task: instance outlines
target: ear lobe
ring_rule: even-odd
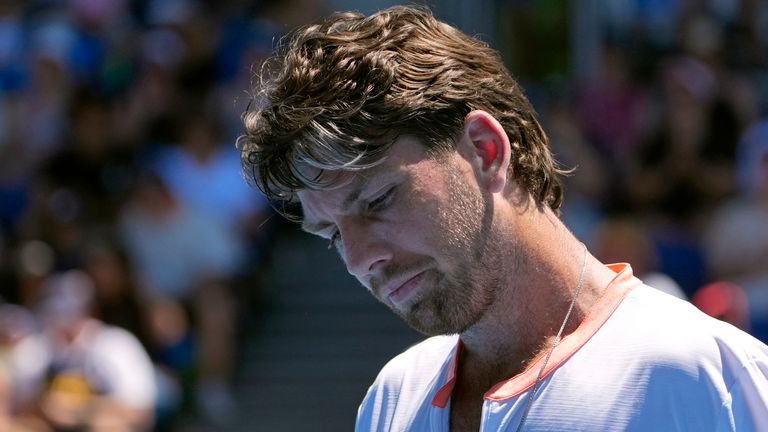
[[[472,157],[477,163],[478,175],[488,187],[490,192],[499,192],[503,190],[507,180],[507,171],[509,166],[511,150],[509,140],[505,131],[499,122],[491,115],[484,111],[477,110],[469,113],[465,118],[464,128],[466,141],[470,146]]]

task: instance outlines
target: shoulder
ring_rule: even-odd
[[[100,348],[119,349],[134,349],[143,350],[143,348],[137,338],[137,337],[128,331],[120,327],[98,322],[93,325],[97,327],[94,339],[94,346],[99,346]]]
[[[632,430],[656,430],[660,422],[668,424],[672,421],[687,425],[686,430],[715,430],[724,418],[732,418],[738,424],[747,425],[755,419],[765,418],[768,405],[768,347],[748,334],[729,324],[707,316],[690,303],[644,285],[639,285],[632,289],[594,336],[564,366],[559,378],[552,381],[556,386],[563,382],[578,389],[583,400],[601,400],[614,419],[623,419],[636,425]]]
[[[687,412],[692,421],[704,422],[708,417],[714,425],[726,417],[736,429],[754,430],[761,420],[768,418],[768,346],[747,333],[727,323],[708,316],[689,303],[647,288],[648,293],[639,292],[644,301],[657,311],[655,319],[659,323],[653,324],[653,340],[657,347],[654,354],[652,373],[648,377],[649,393],[657,396],[646,402],[653,412],[660,412],[668,406],[675,406],[678,412]],[[677,389],[677,397],[670,391],[670,387]],[[707,406],[711,408],[701,412],[701,408]]]
[[[409,348],[389,361],[382,369],[377,378],[374,384],[384,384],[393,380],[400,381],[406,376],[413,374],[423,375],[426,372],[436,372],[450,357],[456,347],[458,340],[457,335],[431,337]]]
[[[115,326],[109,325],[99,322],[92,323],[94,333],[90,342],[90,347],[92,355],[101,363],[102,367],[108,367],[118,370],[130,370],[134,372],[141,370],[152,370],[151,361],[146,351],[137,337],[125,329]]]
[[[745,359],[768,356],[768,347],[747,333],[730,324],[708,316],[690,303],[650,287],[643,285],[633,290],[622,303],[616,311],[619,326],[627,336],[643,338],[647,341],[647,347],[680,355],[692,354],[697,357],[701,356],[703,350],[717,354],[718,358],[723,351],[732,351]]]
[[[758,341],[746,333],[730,324],[712,317],[704,313],[691,303],[646,285],[640,285],[629,293],[620,306],[619,311],[623,309],[629,314],[641,319],[644,327],[655,330],[666,329],[665,335],[678,336],[682,333],[690,333],[706,337],[721,335],[741,341]]]
[[[393,421],[402,422],[411,422],[422,410],[424,404],[429,405],[432,397],[438,387],[446,367],[453,357],[458,341],[458,335],[432,337],[410,348],[392,359],[384,366],[371,386],[359,409],[357,421],[358,430],[389,430],[394,426]]]
[[[640,366],[654,371],[651,376],[664,377],[659,384],[667,386],[673,381],[679,384],[688,383],[693,386],[710,388],[711,392],[730,398],[734,390],[743,386],[746,379],[765,387],[768,382],[768,346],[747,333],[727,323],[708,316],[688,302],[646,286],[641,286],[632,291],[617,310],[618,325],[614,329],[618,338],[627,342],[622,346]]]
[[[102,382],[109,383],[109,395],[122,403],[135,408],[145,408],[150,407],[156,397],[155,372],[154,366],[145,350],[137,338],[125,329],[97,322],[93,324],[95,333],[91,345],[93,366],[92,373],[96,374]]]

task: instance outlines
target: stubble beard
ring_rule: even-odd
[[[456,170],[445,169],[446,184],[450,191],[449,204],[442,213],[437,223],[445,228],[445,240],[441,242],[440,249],[450,254],[446,261],[451,267],[445,270],[432,269],[427,271],[422,291],[408,311],[392,309],[414,329],[426,335],[434,335],[462,333],[481,319],[486,310],[494,303],[499,289],[498,268],[494,268],[496,248],[492,232],[493,210],[490,200],[484,200],[479,191],[471,188]]]

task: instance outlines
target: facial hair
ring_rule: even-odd
[[[435,250],[443,252],[444,269],[431,268],[425,272],[424,288],[409,310],[404,311],[391,307],[398,314],[414,329],[427,335],[461,333],[478,321],[496,298],[499,283],[498,270],[493,264],[496,260],[494,236],[492,232],[493,210],[490,199],[484,199],[479,190],[473,188],[457,170],[449,165],[443,170],[446,185],[449,192],[449,199],[440,210],[436,224],[445,229]]]

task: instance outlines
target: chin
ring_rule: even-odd
[[[406,323],[415,330],[425,335],[430,336],[444,335],[461,333],[473,324],[475,320],[468,320],[464,314],[448,313],[444,310],[438,310],[433,307],[427,307],[423,301],[414,305],[408,313],[399,313]]]

